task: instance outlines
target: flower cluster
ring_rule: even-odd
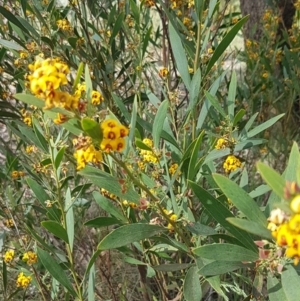
[[[159,72],[159,76],[163,78],[167,77],[169,73],[168,69],[165,67],[164,67],[160,69]]]
[[[30,283],[32,279],[32,277],[30,276],[25,276],[23,272],[22,272],[18,275],[16,283],[18,288],[20,287],[23,288],[27,288]]]
[[[99,105],[103,100],[104,102],[104,99],[101,93],[97,91],[93,90],[95,91],[92,91],[92,101],[91,101],[93,105]]]
[[[129,132],[128,128],[121,124],[117,121],[113,119],[106,119],[101,123],[101,127],[103,135],[103,138],[100,145],[100,148],[106,152],[115,151],[121,152],[125,147],[125,137],[128,136]]]
[[[159,158],[152,150],[147,150],[141,149],[140,152],[141,158],[142,156],[142,161],[152,163],[157,163]],[[144,137],[143,142],[144,144],[150,148],[153,149],[153,141],[151,139],[145,138]]]
[[[57,90],[62,86],[68,84],[67,76],[69,73],[69,68],[66,64],[62,62],[57,59],[52,59],[48,58],[50,59],[42,60],[43,59],[36,60],[34,64],[30,64],[28,67],[31,72],[27,77],[29,81],[30,85],[30,89],[33,94],[41,99],[45,100],[45,108],[48,109],[55,107],[60,107],[66,109],[66,110],[77,109],[79,100],[77,97],[73,96],[66,92],[61,91]]]
[[[29,251],[25,253],[24,252],[22,259],[22,261],[26,262],[29,265],[31,265],[37,262],[37,254],[35,252]]]
[[[57,20],[56,24],[58,28],[63,30],[66,31],[72,31],[72,28],[69,21],[66,19],[61,19]]]
[[[15,253],[14,250],[8,250],[7,252],[6,250],[5,256],[4,254],[3,260],[5,263],[9,263],[12,262],[12,261],[14,258]]]
[[[174,175],[177,171],[178,167],[178,164],[177,163],[173,163],[169,168],[169,171],[170,175]],[[182,173],[179,171],[178,174],[179,175]]]
[[[226,173],[229,173],[234,171],[238,168],[242,166],[242,164],[240,160],[236,157],[233,155],[229,155],[226,159],[224,163],[223,162],[223,167]]]
[[[98,149],[97,151],[92,143],[92,138],[88,137],[79,136],[78,138],[73,140],[73,143],[76,148],[74,155],[77,161],[77,170],[79,170],[85,167],[87,163],[93,163],[98,164],[102,162],[102,154]]]
[[[20,178],[20,177],[24,177],[25,176],[25,172],[23,171],[17,171],[15,170],[11,172],[11,176],[13,180],[14,178],[14,180]]]
[[[21,112],[22,118],[23,116],[23,121],[26,125],[31,126],[32,124],[32,116],[31,112],[27,111],[24,109],[22,109]]]
[[[217,141],[216,146],[215,144],[215,149],[219,150],[222,149],[226,149],[224,148],[228,147],[228,142],[227,140],[223,138],[219,138]]]
[[[10,228],[14,227],[14,223],[13,219],[9,218],[11,219],[6,219],[5,222],[6,227]]]
[[[267,228],[271,230],[273,236],[276,240],[277,245],[286,248],[286,252],[285,253],[286,257],[294,259],[294,264],[297,265],[300,259],[300,187],[294,182],[292,183],[287,183],[285,190],[285,195],[290,197],[286,199],[291,199],[290,205],[291,213],[292,214],[288,214],[280,209],[272,210],[268,219],[269,223]]]
[[[27,154],[35,153],[37,151],[37,147],[33,145],[27,145],[25,150]]]

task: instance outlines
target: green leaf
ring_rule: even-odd
[[[10,50],[15,50],[19,51],[24,49],[23,47],[16,43],[15,42],[2,39],[0,39],[0,45],[1,45],[6,48]]]
[[[68,242],[70,246],[71,251],[73,251],[74,237],[74,227],[75,223],[74,218],[73,206],[70,188],[68,186],[66,193],[65,202],[66,220],[66,224],[67,232]]]
[[[44,101],[43,101],[36,97],[29,94],[19,93],[17,94],[15,94],[14,97],[15,98],[27,104],[35,106],[39,108],[43,108],[45,105]]]
[[[39,142],[45,152],[48,152],[48,144],[46,139],[45,138],[45,134],[42,129],[38,120],[34,117],[32,117],[33,127],[33,128],[35,135]]]
[[[121,12],[118,17],[116,21],[114,22],[114,26],[110,37],[109,44],[111,45],[113,41],[114,41],[116,36],[117,36],[120,31],[121,28],[123,24],[124,18],[124,12]]]
[[[43,265],[53,278],[54,278],[64,287],[75,297],[77,295],[73,288],[71,283],[68,277],[65,273],[64,271],[57,262],[57,261],[52,258],[49,254],[49,253],[43,250],[38,247],[37,250],[37,254],[39,259]]]
[[[134,140],[135,133],[136,127],[137,112],[138,110],[137,96],[135,96],[134,101],[132,107],[132,111],[130,125],[130,131],[128,137],[128,139],[126,145],[126,149],[124,153],[124,155],[126,158],[129,152],[132,148],[131,147]]]
[[[198,301],[202,299],[202,291],[200,282],[199,277],[198,270],[197,266],[192,266],[188,271],[185,277],[183,287],[183,295],[186,301]]]
[[[36,39],[39,39],[40,37],[39,33],[37,32],[33,26],[24,19],[21,17],[19,17],[17,16],[18,21],[28,30],[28,32],[32,33],[33,37],[34,35]]]
[[[122,226],[114,230],[106,236],[104,238],[98,245],[97,250],[104,250],[113,249],[125,246],[131,243],[139,241],[150,237],[165,231],[165,229],[159,226],[147,224],[138,223],[132,224]]]
[[[222,243],[218,244],[212,244],[203,246],[193,249],[193,253],[198,256],[202,258],[213,259],[219,261],[254,261],[258,260],[258,252],[254,252],[243,247],[237,245]]]
[[[217,293],[218,295],[223,297],[225,301],[229,301],[228,297],[225,295],[221,288],[221,284],[220,277],[218,274],[217,276],[209,277],[206,278],[207,281],[211,286]]]
[[[224,274],[241,268],[246,268],[249,266],[240,262],[235,262],[229,261],[231,262],[221,261],[214,261],[204,266],[199,270],[199,274],[205,276],[212,276]]]
[[[179,264],[175,263],[177,264],[163,264],[155,266],[153,266],[154,269],[158,271],[165,272],[173,272],[186,269],[190,267],[192,265],[190,264],[185,263],[183,264]]]
[[[246,248],[256,251],[257,248],[252,239],[250,235],[246,232],[242,230],[238,229],[229,223],[226,219],[229,217],[234,217],[232,213],[219,201],[216,199],[208,192],[205,189],[193,182],[189,182],[190,185],[196,196],[203,206],[214,219],[224,227],[224,229],[236,237]]]
[[[265,122],[259,125],[247,133],[247,137],[250,138],[256,135],[261,132],[270,127],[275,123],[286,114],[281,114],[277,116],[276,116]]]
[[[235,37],[241,29],[244,24],[248,20],[249,16],[244,16],[240,21],[236,23],[226,35],[217,47],[214,52],[208,64],[206,69],[205,76],[206,76],[217,61],[225,51]]]
[[[97,218],[90,220],[84,223],[85,226],[94,227],[96,228],[105,227],[113,225],[117,225],[121,224],[120,220],[114,217],[97,217]],[[118,212],[118,214],[121,214],[121,212]]]
[[[123,260],[128,263],[130,264],[139,265],[143,265],[147,266],[147,265],[146,263],[131,257],[124,257]]]
[[[300,291],[300,279],[296,271],[292,265],[287,265],[285,270],[282,272],[281,277],[281,282],[283,290],[285,294],[285,301],[299,301]]]
[[[135,143],[137,148],[139,148],[143,150],[152,151],[152,148],[143,143],[140,139],[136,138],[138,139],[135,139]]]
[[[78,136],[83,133],[81,127],[79,120],[77,118],[73,118],[69,120],[61,125],[61,126],[67,130],[71,133],[77,136]],[[46,113],[48,112],[47,110]]]
[[[88,301],[95,301],[95,275],[96,275],[95,271],[95,267],[93,264],[89,272],[88,287]]]
[[[284,193],[285,181],[280,174],[267,165],[261,162],[257,162],[257,168],[260,173],[261,176],[264,180],[272,189],[279,197],[284,198]]]
[[[41,225],[51,233],[55,236],[63,240],[67,243],[69,243],[68,238],[67,232],[66,231],[62,226],[62,225],[57,222],[53,221],[44,221],[40,223],[42,224]]]
[[[87,105],[87,116],[92,116],[91,113],[91,104],[92,94],[93,88],[91,78],[89,69],[87,63],[85,66],[85,75],[86,93],[86,97],[88,102]]]
[[[186,225],[186,229],[194,234],[199,235],[206,236],[213,235],[217,234],[217,231],[211,227],[205,225],[198,222],[194,222],[196,223],[189,223]]]
[[[186,87],[190,92],[191,81],[190,76],[188,69],[189,66],[188,63],[183,45],[180,37],[174,28],[171,22],[169,22],[169,33],[172,50],[174,55],[177,68]]]
[[[270,301],[280,301],[287,300],[284,292],[281,285],[276,277],[276,276],[273,275],[269,273],[268,275],[267,282],[268,296]]]
[[[300,158],[299,150],[298,146],[296,142],[294,142],[291,150],[289,158],[287,167],[284,173],[284,177],[286,181],[291,181],[289,182],[296,181],[297,179],[297,173],[299,166],[299,161],[300,163],[299,156]]]
[[[125,193],[122,192],[122,189],[118,179],[109,174],[94,167],[88,166],[87,165],[84,169],[79,171],[78,173],[90,180],[90,181],[96,185],[101,188],[103,188],[113,194],[114,194],[122,199],[128,200],[130,202],[138,203],[139,199],[140,199],[140,195],[130,187],[129,187]]]
[[[189,99],[189,103],[188,107],[186,111],[187,112],[193,111],[198,102],[200,89],[201,85],[201,72],[200,67],[193,76],[191,84]]]
[[[61,148],[58,152],[55,158],[55,160],[54,165],[56,169],[58,169],[60,165],[64,155],[65,151],[65,146]]]
[[[234,218],[227,218],[227,221],[239,228],[244,230],[250,233],[261,237],[270,240],[272,240],[272,236],[270,230],[260,224],[256,223],[257,222],[249,221],[244,219]]]
[[[246,112],[246,110],[242,109],[240,109],[235,116],[233,122],[233,126],[236,126],[241,119],[242,119]]]
[[[74,81],[73,88],[72,86],[73,92],[74,93],[76,89],[79,82],[80,82],[81,76],[83,72],[84,66],[83,62],[80,62],[80,63],[77,70],[76,77]]]
[[[90,118],[86,117],[81,120],[81,126],[84,132],[93,139],[98,140],[96,141],[101,141],[103,137],[101,129],[100,124],[94,120]]]
[[[0,14],[1,14],[9,21],[14,24],[18,27],[23,31],[26,33],[28,33],[27,29],[26,29],[13,13],[12,13],[4,7],[2,6],[0,6]]]
[[[229,84],[228,99],[228,113],[230,120],[233,120],[234,114],[235,100],[236,96],[237,80],[235,71],[233,71],[231,77],[230,86]]]
[[[121,221],[126,223],[127,221],[127,220],[122,213],[117,207],[113,205],[114,204],[98,192],[94,190],[93,195],[93,196],[96,202],[101,208],[114,217]]]
[[[204,91],[206,97],[214,108],[224,117],[226,116],[226,114],[224,110],[220,104],[218,99],[214,96],[209,93],[208,91]]]
[[[188,169],[188,174],[187,179],[189,180],[193,180],[197,173],[200,167],[199,165],[197,169],[197,167],[196,165],[199,155],[199,151],[202,140],[204,136],[204,129],[199,135],[197,139],[191,154],[191,156]]]
[[[247,192],[240,187],[234,182],[222,175],[218,174],[214,174],[213,177],[215,181],[221,189],[226,196],[226,197],[230,199],[233,204],[251,221],[257,222],[263,226],[267,224],[267,220],[265,216],[259,207],[253,199],[249,196]]]
[[[159,143],[161,135],[163,128],[164,122],[167,116],[167,112],[169,104],[168,100],[164,100],[160,105],[158,109],[157,113],[154,119],[153,124],[152,133],[154,146],[157,150],[159,147]]]

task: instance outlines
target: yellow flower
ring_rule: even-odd
[[[223,138],[219,138],[217,141],[216,146],[215,144],[215,149],[219,150],[222,149],[226,149],[224,148],[228,147],[228,142],[227,140]]]
[[[112,151],[116,151],[121,152],[125,147],[125,141],[124,137],[128,135],[129,131],[124,125],[119,124],[116,120],[112,119],[107,119],[101,123],[101,127],[103,135],[103,138],[100,144],[100,148],[105,151],[107,152]]]
[[[17,171],[13,171],[11,172],[11,176],[14,180],[15,179],[19,178],[19,172]]]
[[[165,67],[161,68],[159,71],[159,75],[162,77],[166,77],[169,73],[168,69]]]
[[[22,259],[25,262],[29,265],[31,265],[37,262],[37,254],[35,252],[29,251],[25,253],[24,252]]]
[[[6,251],[6,252],[3,259],[5,263],[9,263],[13,260],[15,252],[13,251],[15,250],[10,250]]]
[[[223,165],[223,167],[226,173],[229,173],[234,171],[242,165],[241,161],[233,155],[229,155],[226,159]]]
[[[30,283],[32,279],[32,277],[30,276],[25,276],[23,272],[19,273],[19,274],[17,278],[17,282],[16,280],[17,287],[26,288],[27,288]]]
[[[26,153],[29,154],[36,151],[36,147],[33,145],[29,145],[27,146],[26,147]]]
[[[60,113],[57,113],[57,118],[53,120],[54,123],[58,125],[62,124],[68,121],[69,118],[65,115]]]
[[[298,195],[294,197],[291,202],[290,205],[291,210],[295,213],[300,213],[300,195]]]
[[[13,219],[6,219],[5,222],[6,227],[10,228],[14,227],[14,224]]]
[[[103,100],[104,102],[104,99],[100,92],[96,91],[92,91],[92,104],[95,105],[99,105]]]
[[[176,163],[175,163],[171,165],[169,169],[169,173],[172,175],[174,175],[176,172],[178,168],[178,164]],[[178,174],[179,175],[182,173],[179,171]]]
[[[151,139],[145,138],[144,137],[143,142],[144,144],[151,148],[153,147],[153,141]]]
[[[101,163],[103,159],[102,156],[101,152],[95,149],[95,148],[92,144],[82,148],[81,148],[75,151],[74,156],[76,158],[77,162],[77,170],[79,170],[85,167],[87,163],[93,163],[97,164]]]

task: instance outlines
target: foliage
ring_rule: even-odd
[[[15,296],[37,300],[165,300],[176,299],[189,301],[210,300],[213,291],[225,300],[248,300],[266,297],[263,283],[266,278],[270,300],[292,300],[297,293],[299,278],[297,272],[298,253],[293,242],[285,242],[280,233],[281,226],[291,222],[298,215],[299,153],[296,143],[292,149],[287,169],[282,176],[262,163],[257,167],[267,184],[254,187],[255,181],[249,178],[244,154],[257,146],[261,147],[268,141],[259,136],[285,115],[276,115],[260,124],[256,122],[257,112],[240,108],[237,102],[239,82],[235,71],[225,70],[223,64],[230,44],[247,20],[227,13],[227,8],[216,1],[150,1],[70,1],[60,6],[54,1],[17,1],[12,5],[0,6],[1,21],[0,58],[3,79],[1,89],[8,94],[10,84],[16,87],[15,100],[21,117],[5,122],[17,144],[14,154],[7,152],[5,162],[1,167],[1,215],[5,228],[0,237],[0,247],[3,254],[1,291],[3,300],[14,300]],[[138,284],[131,282],[125,274],[128,270],[139,277]],[[274,218],[273,205],[281,207],[281,222]],[[262,202],[262,197],[273,189],[267,205]]]

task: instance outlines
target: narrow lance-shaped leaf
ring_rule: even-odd
[[[103,136],[102,133],[101,128],[99,123],[94,120],[90,118],[83,118],[81,122],[82,129],[93,139],[98,140],[96,141],[101,141]]]
[[[272,236],[270,230],[269,230],[264,226],[256,222],[250,221],[244,219],[236,218],[227,218],[227,221],[239,228],[246,231],[250,233],[261,237],[270,240],[272,240]]]
[[[265,182],[266,182],[279,197],[284,198],[284,193],[285,181],[282,176],[270,167],[262,162],[258,162],[257,164],[257,168]]]
[[[57,262],[57,261],[52,258],[49,254],[49,253],[39,248],[37,248],[37,254],[39,259],[43,265],[50,274],[53,277],[75,297],[77,295],[73,288],[71,283],[68,277],[65,272],[60,266]]]
[[[281,278],[281,282],[283,290],[285,294],[286,299],[283,300],[287,301],[297,301],[299,300],[300,292],[300,280],[299,276],[296,271],[292,265],[286,265],[286,270],[282,272]]]
[[[223,261],[214,261],[204,266],[199,270],[199,274],[205,276],[212,276],[224,274],[241,268],[245,268],[249,267],[249,265],[241,263],[242,262],[235,262],[229,261],[231,262]]]
[[[68,243],[68,236],[66,231],[58,222],[52,221],[44,221],[40,223],[42,224],[41,225],[51,233],[55,235],[57,237],[63,240],[67,243]]]
[[[250,249],[256,251],[257,249],[250,235],[246,232],[235,227],[229,223],[226,219],[229,217],[234,217],[232,213],[220,202],[216,199],[208,192],[205,189],[193,182],[189,182],[191,187],[198,199],[202,204],[203,206],[214,219],[223,226],[226,230],[237,238],[245,247]]]
[[[174,28],[171,21],[170,21],[169,26],[170,40],[172,49],[175,59],[178,70],[186,87],[190,92],[190,88],[191,82],[190,75],[188,71],[188,67],[189,67],[184,48],[181,41],[180,37]]]
[[[258,260],[258,252],[254,252],[243,247],[236,245],[223,243],[221,244],[214,244],[202,246],[197,248],[193,249],[193,253],[198,256],[202,258],[212,259],[222,261],[254,261]]]
[[[192,266],[188,271],[185,277],[183,287],[183,294],[186,301],[198,301],[202,299],[202,291],[200,282],[199,277],[198,270],[197,266]]]
[[[237,80],[235,71],[233,71],[232,74],[230,83],[229,87],[228,96],[228,114],[230,118],[230,120],[233,120],[234,114],[235,101],[237,84]]]
[[[205,76],[206,76],[216,62],[225,51],[235,37],[238,33],[247,20],[248,20],[249,16],[244,16],[240,21],[235,24],[232,28],[226,35],[217,47],[214,52],[207,66]]]
[[[213,177],[215,181],[224,193],[231,201],[249,220],[257,222],[262,225],[266,225],[267,221],[265,216],[259,207],[253,199],[249,196],[247,192],[240,187],[234,182],[222,175],[218,174],[214,174]]]
[[[122,226],[114,230],[106,236],[104,238],[98,245],[97,249],[101,250],[105,250],[117,248],[128,245],[128,244],[142,240],[150,237],[160,233],[165,229],[159,226],[146,224],[137,223],[135,224],[131,224]]]
[[[154,146],[155,148],[159,148],[159,142],[163,128],[164,122],[167,116],[167,112],[168,106],[169,105],[168,100],[164,100],[160,105],[158,109],[157,113],[154,119],[152,133]]]

